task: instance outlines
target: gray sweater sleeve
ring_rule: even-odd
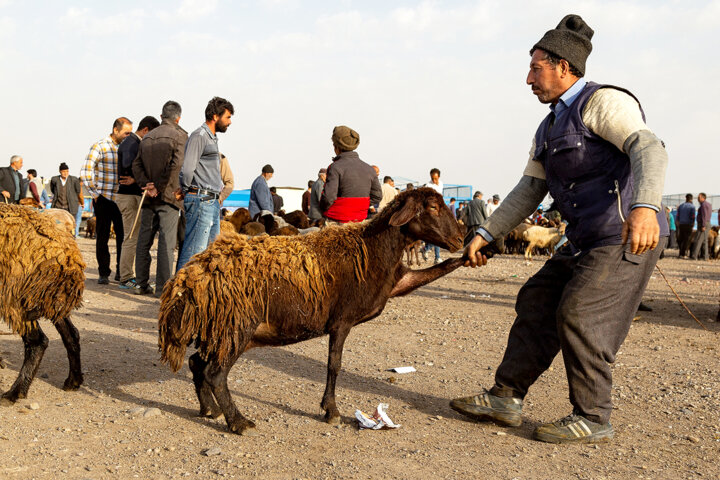
[[[664,187],[664,182],[668,159],[667,153],[661,141],[650,130],[640,130],[631,134],[624,143],[624,150],[629,156],[634,179],[634,192],[632,205],[641,204],[646,204],[661,208],[662,194]]]
[[[503,237],[535,211],[544,198],[548,191],[546,180],[524,175],[507,197],[481,226],[485,230],[495,239]]]

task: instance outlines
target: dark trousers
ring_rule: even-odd
[[[150,269],[152,260],[150,252],[156,233],[159,233],[157,256],[156,279],[156,293],[160,293],[171,275],[174,262],[174,250],[176,245],[179,214],[178,209],[166,204],[160,205],[147,205],[143,206],[135,260],[136,282],[141,287],[147,287],[149,283]]]
[[[689,255],[690,243],[690,239],[692,232],[693,224],[684,225],[686,224],[678,224],[677,229],[678,227],[677,234],[678,240],[679,256],[685,256]]]
[[[671,230],[668,239],[668,243],[667,248],[672,249],[678,248],[677,237],[677,231],[675,230]]]
[[[708,240],[708,236],[711,226],[710,222],[705,223],[705,227],[704,231],[698,230],[696,234],[695,242],[693,243],[692,250],[690,257],[694,259],[700,259],[700,255],[703,255],[704,260],[709,260]]]
[[[524,398],[529,388],[550,365],[558,353],[562,350],[569,387],[570,400],[575,412],[595,422],[608,423],[612,407],[611,398],[612,376],[610,367],[629,330],[650,276],[667,241],[663,236],[657,248],[642,255],[627,254],[620,245],[595,248],[574,256],[567,247],[560,250],[523,286],[518,295],[516,305],[517,316],[511,329],[504,357],[496,373],[496,383],[491,392],[499,396]]]
[[[101,195],[93,201],[93,205],[96,218],[96,257],[98,264],[98,272],[100,277],[109,277],[111,272],[110,265],[110,254],[108,244],[110,236],[111,225],[113,226],[116,238],[117,253],[116,272],[120,272],[120,261],[122,245],[124,234],[122,215],[119,208],[115,202]]]

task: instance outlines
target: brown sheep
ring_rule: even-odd
[[[405,250],[407,265],[412,267],[413,263],[413,256],[415,261],[415,265],[420,266],[420,250],[422,246],[422,241],[418,240],[418,241],[414,242],[406,247]]]
[[[239,234],[242,228],[242,227],[251,221],[251,218],[248,210],[244,208],[237,208],[228,219],[233,225]]]
[[[239,233],[250,236],[255,236],[260,235],[265,232],[265,228],[263,224],[259,222],[252,221],[247,223],[241,228]]]
[[[38,324],[38,319],[43,317],[51,321],[59,333],[66,348],[70,367],[69,374],[62,387],[66,390],[76,390],[83,382],[80,359],[79,333],[69,319],[70,312],[81,305],[85,279],[84,273],[85,265],[78,247],[72,235],[62,228],[58,228],[52,218],[25,207],[13,205],[0,205],[0,317],[4,318],[14,333],[21,335],[25,349],[24,360],[16,380],[10,389],[1,396],[0,404],[11,404],[26,397],[49,341]]]
[[[308,218],[306,214],[300,210],[297,210],[283,216],[283,219],[289,224],[293,226],[298,229],[305,229],[310,227],[310,223]]]
[[[326,389],[321,403],[327,423],[338,423],[341,417],[335,401],[335,381],[340,368],[344,342],[352,327],[378,317],[390,297],[403,295],[459,267],[464,260],[455,258],[424,270],[411,270],[401,264],[404,247],[420,239],[453,251],[462,247],[462,234],[452,214],[440,195],[430,188],[422,188],[400,194],[370,221],[327,228],[304,236],[247,238],[237,235],[221,237],[206,250],[192,258],[163,289],[159,314],[159,347],[162,358],[175,372],[182,367],[187,346],[194,341],[197,351],[188,359],[202,415],[216,417],[223,414],[231,432],[253,435],[255,425],[238,411],[227,387],[227,374],[242,353],[254,347],[286,345],[329,334],[329,354]]]
[[[298,235],[300,231],[295,227],[291,225],[285,225],[287,226],[280,227],[273,230],[268,234],[271,236],[285,236]]]
[[[97,220],[95,216],[93,216],[86,221],[86,232],[85,237],[88,238],[94,238],[95,236],[96,224]]]

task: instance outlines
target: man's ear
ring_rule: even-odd
[[[415,197],[408,197],[398,211],[397,211],[390,217],[389,225],[395,227],[405,225],[422,210],[422,205]]]

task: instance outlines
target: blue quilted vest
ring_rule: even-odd
[[[551,125],[554,114],[549,114],[540,125],[535,135],[536,149],[533,157],[544,166],[549,192],[564,220],[568,221],[566,235],[576,248],[585,250],[601,246],[622,244],[622,225],[629,213],[633,194],[633,178],[629,157],[609,142],[590,131],[582,120],[582,112],[592,94],[600,88],[615,88],[629,94],[637,100],[630,92],[622,88],[588,82],[567,110]],[[660,211],[657,216],[661,236],[670,235],[664,212]]]

